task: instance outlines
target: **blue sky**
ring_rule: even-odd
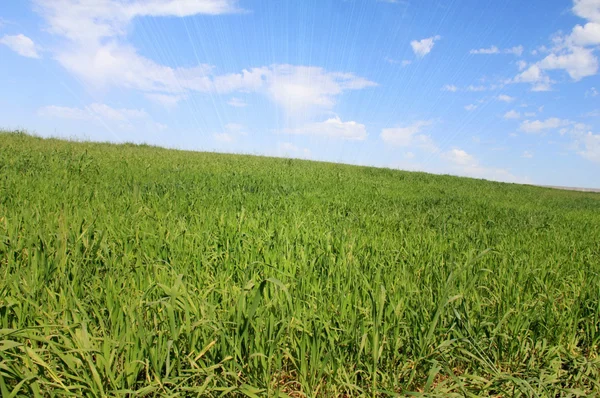
[[[118,142],[144,142],[174,148],[286,156],[459,175],[503,181],[600,188],[600,84],[598,55],[600,47],[600,0],[506,0],[502,1],[378,0],[38,0],[30,1],[4,1],[0,9],[0,127],[23,128],[41,135]]]

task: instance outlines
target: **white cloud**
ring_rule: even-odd
[[[519,45],[508,49],[500,50],[497,46],[493,46],[486,48],[474,49],[470,50],[470,54],[478,55],[482,55],[482,54],[486,55],[499,54],[503,53],[504,54],[512,54],[517,56],[521,56],[524,50],[523,47]]]
[[[550,89],[551,80],[542,72],[556,70],[564,70],[575,82],[598,73],[599,65],[598,59],[594,53],[594,48],[587,48],[600,44],[600,23],[596,17],[600,12],[600,3],[596,0],[574,0],[573,13],[589,21],[584,25],[576,25],[568,36],[558,32],[553,38],[553,48],[540,47],[540,52],[549,54],[513,79],[513,83],[524,82],[533,83],[533,91],[546,91]]]
[[[552,89],[550,81],[546,82],[542,82],[532,85],[531,90],[531,91],[536,92],[542,92],[551,91]]]
[[[94,103],[85,108],[93,114],[98,116],[104,119],[112,121],[124,121],[130,119],[134,119],[147,118],[148,114],[143,110],[122,108],[120,109],[115,109],[105,104]]]
[[[573,12],[578,16],[585,19],[589,20],[593,22],[600,23],[600,3],[596,0],[574,0]]]
[[[381,138],[384,142],[394,146],[405,147],[416,147],[431,152],[436,152],[439,150],[429,135],[421,134],[422,129],[429,126],[433,123],[428,120],[422,120],[407,126],[383,129],[380,135]]]
[[[234,97],[227,102],[228,105],[235,107],[246,107],[247,105],[247,104],[244,100]]]
[[[236,6],[237,0],[196,0],[192,1],[188,0],[145,0],[130,3],[126,12],[130,17],[145,16],[171,16],[184,17],[198,14],[217,15],[238,12],[242,11]]]
[[[504,94],[502,94],[497,97],[497,99],[500,101],[504,102],[509,103],[515,100],[515,98]]]
[[[531,65],[530,67],[515,77],[514,81],[518,83],[534,83],[540,81],[543,77],[541,69],[538,65]]]
[[[520,60],[516,63],[519,70],[519,71],[523,71],[527,66],[528,65],[526,61]]]
[[[551,84],[552,82],[548,76],[544,74],[542,70],[539,65],[533,64],[523,71],[510,81],[510,83],[532,83],[532,91],[549,91],[551,88]]]
[[[67,107],[57,106],[52,105],[43,107],[38,110],[38,115],[45,117],[53,117],[66,119],[83,120],[88,120],[93,119],[93,114],[85,109]]]
[[[184,99],[184,97],[179,95],[159,94],[154,93],[150,93],[145,95],[145,97],[152,101],[160,104],[168,108],[172,108],[176,106],[180,100]]]
[[[283,151],[297,151],[298,149],[298,147],[297,146],[293,144],[288,142],[283,142],[285,143],[280,143],[277,148]]]
[[[524,158],[533,158],[533,153],[529,151],[524,151],[521,157]]]
[[[179,17],[190,16],[199,14],[214,15],[239,12],[235,0],[197,0],[193,1],[185,0],[135,0],[126,2],[117,0],[92,1],[70,0],[35,0],[36,8],[48,22],[48,28],[50,32],[64,37],[74,42],[88,45],[99,44],[102,39],[126,35],[129,25],[134,18],[147,16],[160,17],[174,16]]]
[[[224,94],[245,91],[262,93],[290,112],[300,112],[312,107],[331,108],[336,102],[336,97],[349,90],[357,90],[377,85],[375,83],[350,73],[330,72],[318,67],[286,65],[275,65],[244,70],[240,73],[216,75],[212,67],[204,64],[194,68],[173,68],[157,64],[150,60],[139,56],[132,47],[108,45],[88,54],[85,50],[71,54],[63,54],[56,56],[62,65],[85,81],[99,87],[110,85],[166,94],[180,94],[191,91]]]
[[[113,86],[136,89],[148,92],[173,93],[182,93],[188,90],[208,92],[213,88],[213,84],[209,77],[212,69],[209,65],[203,65],[193,68],[173,68],[166,66],[160,65],[151,60],[138,55],[135,49],[129,46],[115,43],[110,43],[99,47],[84,47],[71,51],[67,50],[57,53],[55,57],[61,65],[87,83],[97,87]]]
[[[307,124],[303,126],[295,128],[287,128],[281,131],[285,134],[312,135],[316,136],[356,141],[361,141],[367,139],[367,134],[365,125],[352,121],[344,122],[338,117],[334,117],[322,122],[318,122]]]
[[[5,45],[15,52],[22,56],[32,58],[40,58],[35,43],[28,37],[22,34],[16,35],[5,35],[0,39],[0,43]]]
[[[454,148],[445,152],[435,151],[439,153],[439,158],[442,162],[440,166],[433,167],[427,164],[414,163],[405,161],[397,163],[395,166],[406,170],[425,171],[441,174],[447,174],[499,181],[523,183],[530,183],[529,179],[525,177],[520,177],[513,174],[509,171],[505,169],[485,166],[480,163],[476,157],[462,149],[458,148]],[[403,159],[410,159],[414,157],[412,152],[404,153]],[[492,150],[503,150],[506,148],[495,148]]]
[[[223,131],[219,132],[213,133],[213,138],[217,141],[223,143],[232,143],[236,141],[239,137],[247,135],[246,126],[236,123],[228,123],[223,126]]]
[[[598,59],[593,55],[593,50],[581,47],[570,47],[569,50],[558,55],[554,53],[550,54],[539,63],[539,68],[546,70],[564,69],[569,74],[572,79],[576,81],[580,80],[584,77],[595,75],[598,70]]]
[[[289,157],[294,157],[307,159],[311,157],[311,151],[307,148],[302,148],[288,142],[279,143],[277,148],[277,152],[278,156]]]
[[[477,92],[486,91],[487,89],[485,86],[481,85],[479,86],[469,85],[466,90],[470,92]]]
[[[548,76],[543,71],[564,70],[574,81],[578,81],[586,77],[596,75],[599,69],[599,61],[594,53],[595,49],[587,47],[600,45],[600,22],[597,17],[600,13],[600,2],[596,0],[574,0],[573,13],[589,21],[584,25],[576,25],[568,36],[559,32],[552,39],[553,45],[550,49],[542,45],[533,55],[540,53],[549,53],[546,57],[534,64],[513,79],[511,83],[532,83],[532,91],[548,91],[552,82]],[[520,71],[524,68],[524,64],[519,64]]]
[[[495,90],[501,87],[502,86],[496,85],[492,85],[488,86],[482,85],[470,85],[464,88],[460,88],[455,85],[447,85],[449,84],[442,86],[441,90],[444,91],[455,92],[459,91],[476,92],[481,92],[489,90]]]
[[[583,123],[571,122],[570,122],[566,125],[567,126],[560,129],[559,132],[561,135],[570,134],[574,136],[581,136],[586,131],[590,129],[590,126],[587,125]]]
[[[513,110],[506,112],[504,115],[504,119],[518,119],[521,117],[520,113],[514,110]]]
[[[600,117],[600,109],[598,109],[584,114],[583,116],[588,117]]]
[[[414,53],[419,57],[423,57],[429,53],[430,53],[434,46],[435,42],[441,39],[441,36],[437,35],[435,36],[420,40],[414,40],[410,43]]]
[[[242,135],[248,135],[245,131],[246,127],[244,125],[237,123],[228,123],[226,124],[225,124],[224,128],[227,132],[234,133]]]
[[[524,50],[523,46],[519,45],[520,46],[517,46],[507,49],[504,50],[504,53],[508,54],[512,54],[516,56],[521,56]]]
[[[443,153],[441,157],[449,163],[448,169],[444,172],[452,174],[476,178],[480,178],[498,181],[527,183],[529,179],[516,176],[504,169],[484,166],[480,164],[478,160],[474,156],[459,148],[455,148]]]
[[[468,111],[469,111],[469,112],[474,110],[477,109],[477,105],[471,104],[464,106],[464,109]]]
[[[589,132],[581,137],[581,141],[584,145],[584,149],[578,152],[580,155],[589,160],[600,164],[600,134],[593,134]]]
[[[323,68],[315,67],[284,65],[274,65],[257,77],[258,82],[265,85],[264,89],[273,100],[289,111],[294,112],[300,112],[312,107],[332,108],[336,101],[335,97],[348,90],[357,90],[377,85],[366,79],[348,73],[326,72]]]
[[[530,183],[530,179],[526,177],[516,176],[506,169],[482,166],[478,164],[473,165],[469,165],[458,172],[461,174],[470,177],[496,181],[516,183]]]
[[[572,123],[568,120],[561,119],[553,117],[555,118],[549,118],[543,121],[537,120],[534,121],[526,120],[522,122],[519,128],[522,131],[528,133],[538,133],[547,130],[557,129],[571,124]]]
[[[302,112],[312,107],[330,108],[335,104],[337,96],[348,90],[357,90],[376,85],[375,83],[349,73],[329,72],[317,67],[286,65],[274,65],[244,70],[239,73],[218,75],[213,66],[204,64],[193,67],[181,67],[175,68],[157,63],[139,54],[135,48],[124,41],[134,18],[145,16],[175,16],[180,17],[200,14],[213,15],[238,12],[237,0],[163,0],[135,1],[105,0],[101,2],[94,2],[75,0],[36,0],[37,10],[46,21],[50,32],[65,39],[66,43],[58,47],[55,58],[62,66],[88,84],[101,88],[112,86],[135,89],[151,94],[172,95],[183,95],[189,92],[228,94],[244,91],[260,93],[266,95],[290,112]],[[154,96],[154,100],[170,100]]]
[[[492,46],[489,48],[474,49],[470,50],[470,54],[498,54],[501,52],[500,51],[497,46]]]
[[[223,143],[230,143],[235,142],[235,138],[232,134],[223,132],[225,133],[215,133],[213,134],[213,138],[217,141]]]
[[[453,92],[459,91],[458,90],[457,86],[453,85],[445,85],[442,87],[442,91],[446,91]]]
[[[45,117],[75,120],[95,123],[111,130],[129,130],[160,131],[168,128],[166,125],[153,121],[149,114],[143,109],[115,108],[99,103],[93,103],[82,108],[57,106],[53,105],[43,107],[38,110],[38,115]]]
[[[591,46],[600,44],[600,23],[590,22],[582,26],[577,24],[573,29],[571,34],[567,40],[577,46]]]
[[[220,80],[222,83],[229,79],[236,83],[236,77],[239,77],[240,89],[261,91],[265,92],[277,103],[289,111],[296,112],[305,110],[311,107],[317,107],[330,108],[335,104],[337,96],[348,90],[357,90],[377,85],[366,79],[347,73],[326,72],[323,68],[315,67],[298,66],[288,65],[274,65],[269,68],[254,69],[250,72],[244,71],[243,75],[233,76]]]
[[[590,89],[586,91],[585,96],[586,97],[595,97],[599,95],[599,94],[598,90],[594,87],[591,87]]]
[[[463,150],[459,149],[453,149],[441,155],[443,158],[457,165],[461,165],[462,166],[474,164],[475,160],[472,155],[469,154]]]
[[[86,120],[96,120],[101,119],[107,121],[125,121],[131,119],[144,119],[150,116],[142,109],[129,109],[125,108],[117,109],[111,107],[105,104],[94,103],[84,108],[78,108],[55,106],[48,106],[40,108],[38,112],[41,116],[56,117],[60,118]]]
[[[387,57],[384,59],[389,63],[393,65],[395,64],[399,64],[404,67],[409,65],[413,62],[410,60],[398,60]]]

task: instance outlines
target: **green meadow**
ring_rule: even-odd
[[[6,397],[88,396],[93,397],[175,396],[306,397],[470,396],[523,397],[592,396],[600,393],[600,194],[567,191],[430,174],[289,159],[169,150],[145,145],[74,142],[39,138],[20,133],[0,133],[0,396]]]

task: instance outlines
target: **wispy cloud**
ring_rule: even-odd
[[[493,47],[487,48],[474,49],[470,50],[470,54],[499,54],[500,52],[500,50],[495,46],[491,46]]]
[[[500,101],[508,103],[512,102],[516,99],[513,97],[509,96],[505,94],[502,94],[497,96],[497,99]]]
[[[441,158],[447,162],[449,166],[446,172],[453,174],[466,176],[476,178],[480,178],[500,181],[526,183],[529,182],[529,178],[520,177],[503,168],[489,167],[483,165],[478,161],[476,157],[462,149],[458,148],[454,148],[441,154]]]
[[[334,117],[321,122],[310,123],[299,127],[282,129],[281,133],[288,134],[309,135],[353,141],[364,141],[367,137],[367,133],[365,125],[354,121],[343,122],[339,117]]]
[[[486,86],[480,85],[477,86],[473,85],[469,85],[466,89],[466,91],[473,92],[477,92],[486,91],[488,88]]]
[[[16,35],[4,35],[0,40],[0,44],[5,45],[12,50],[22,56],[32,58],[40,58],[37,47],[33,41],[28,37],[22,34]]]
[[[229,100],[228,100],[227,104],[234,107],[246,107],[247,105],[247,104],[244,100],[234,97]]]
[[[312,155],[311,151],[308,148],[300,147],[294,144],[287,142],[283,142],[278,144],[277,149],[277,156],[288,157],[310,159]]]
[[[458,91],[458,87],[454,85],[445,85],[442,87],[442,91],[455,92],[457,92]]]
[[[119,108],[114,108],[108,105],[100,103],[94,103],[82,108],[51,105],[38,109],[38,115],[42,117],[76,120],[94,122],[102,126],[113,129],[126,130],[131,130],[137,127],[158,131],[167,129],[167,126],[161,123],[155,122],[149,114],[143,109]]]
[[[185,98],[185,96],[181,95],[159,94],[153,93],[149,93],[144,96],[152,101],[162,105],[168,108],[172,108],[177,106],[178,102]]]
[[[393,59],[389,57],[386,57],[385,60],[389,63],[393,65],[399,64],[400,65],[404,67],[409,65],[412,64],[412,60],[399,60]]]
[[[240,137],[248,135],[246,131],[246,126],[238,123],[228,123],[223,126],[223,130],[220,132],[216,132],[212,134],[215,141],[222,143],[232,143],[237,141]]]
[[[414,147],[423,149],[430,152],[436,152],[438,149],[430,135],[421,133],[424,129],[432,125],[432,121],[428,120],[420,120],[408,125],[390,128],[384,128],[379,136],[384,142],[393,146],[404,147]]]
[[[518,119],[521,117],[520,113],[514,110],[513,110],[506,112],[503,117],[505,118],[503,119]]]
[[[83,108],[56,106],[53,105],[40,108],[38,113],[43,116],[47,116],[71,119],[91,120],[100,118],[109,121],[124,121],[130,119],[138,119],[150,117],[149,116],[144,109],[131,109],[123,108],[119,109],[113,108],[105,104],[98,103],[94,103]]]
[[[538,133],[542,132],[546,130],[555,130],[568,125],[571,124],[571,121],[554,117],[543,120],[533,120],[535,121],[526,120],[522,122],[519,128],[522,131],[528,133]]]
[[[589,132],[581,137],[580,142],[584,148],[578,151],[579,155],[591,161],[596,163],[600,163],[600,134],[593,134]]]
[[[506,54],[510,54],[518,56],[521,56],[524,50],[523,46],[518,45],[514,47],[501,50],[497,46],[493,46],[486,48],[474,49],[470,50],[470,54],[477,55],[483,55]]]

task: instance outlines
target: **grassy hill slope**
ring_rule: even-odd
[[[41,139],[21,134],[1,133],[0,142],[0,395],[48,396],[52,394],[102,396],[215,396],[225,393],[242,396],[388,396],[396,394],[531,396],[598,395],[600,324],[600,195],[393,170],[284,159],[176,151],[146,146],[79,143]]]

